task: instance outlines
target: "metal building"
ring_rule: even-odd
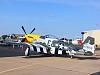
[[[89,36],[93,37],[94,39],[95,37],[95,44],[98,45],[96,46],[100,48],[100,30],[89,30],[91,31],[87,31],[81,32],[83,40],[84,40]]]

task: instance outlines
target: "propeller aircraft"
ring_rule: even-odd
[[[37,34],[31,34],[34,32],[35,28],[33,28],[33,29],[28,35],[26,32],[24,27],[23,26],[21,27],[25,34],[22,39],[21,42],[18,43],[14,42],[10,42],[13,44],[26,45],[27,47],[25,51],[25,56],[30,56],[32,51],[42,54],[58,55],[62,55],[71,56],[72,59],[72,56],[79,54],[80,54],[80,52],[84,54],[82,55],[87,55],[89,56],[94,55],[95,51],[94,53],[95,49],[95,45],[94,41],[95,41],[93,37],[88,36],[86,40],[85,40],[81,46],[77,46],[72,44],[69,44],[65,42],[60,40],[61,39],[56,38],[52,38],[47,36],[46,34],[46,36],[42,36]]]
[[[56,38],[54,39],[55,38],[50,38],[45,36],[41,36],[37,34],[32,34],[32,33],[35,29],[35,28],[32,30],[30,34],[27,34],[23,26],[22,27],[22,28],[25,34],[24,39],[24,42],[23,40],[21,41],[26,43],[25,44],[29,45],[28,46],[25,52],[25,56],[30,56],[30,54],[33,50],[34,51],[38,53],[47,54],[53,54],[54,56],[54,54],[58,55],[56,54],[61,55],[68,55],[72,57],[72,56],[76,55],[81,52],[82,53],[84,54],[82,55],[88,55],[89,56],[94,55],[95,46],[94,42],[94,38],[89,36],[87,38],[83,43],[82,45],[78,46],[71,44],[69,44]]]

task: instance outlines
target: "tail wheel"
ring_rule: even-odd
[[[87,52],[86,51],[84,55],[88,56],[92,56],[94,54],[92,52],[88,51]]]
[[[30,48],[27,48],[25,52],[25,56],[29,56],[30,54]]]

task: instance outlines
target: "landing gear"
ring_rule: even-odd
[[[27,48],[25,52],[25,56],[29,56],[30,54],[30,48]]]
[[[92,52],[88,51],[83,54],[86,56],[92,56],[94,54]]]
[[[72,60],[73,56],[73,55],[71,55],[70,57]]]

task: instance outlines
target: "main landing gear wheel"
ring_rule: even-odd
[[[29,56],[30,54],[30,49],[28,47],[25,52],[25,56]]]

